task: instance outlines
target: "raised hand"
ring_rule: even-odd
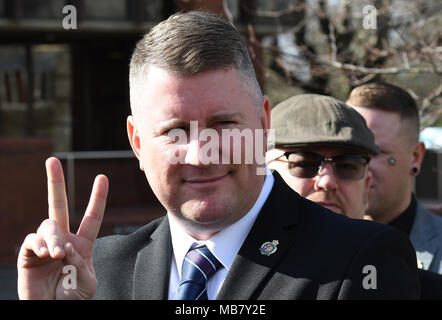
[[[49,218],[42,222],[36,233],[28,234],[20,249],[17,265],[18,271],[18,293],[20,299],[89,299],[94,295],[96,287],[96,279],[92,261],[93,247],[100,228],[104,213],[108,188],[108,178],[103,175],[98,175],[95,179],[89,203],[77,233],[73,234],[69,229],[69,217],[64,178],[61,163],[57,158],[49,158],[46,162],[46,167],[48,182],[48,194]],[[74,269],[76,274],[76,289],[72,289],[73,285],[66,285],[67,281],[63,281],[65,277],[74,275],[63,271],[64,266],[70,266],[70,270]]]

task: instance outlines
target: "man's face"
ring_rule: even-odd
[[[179,75],[151,66],[136,98],[139,111],[128,122],[128,131],[132,146],[139,159],[141,168],[144,172],[154,193],[169,212],[178,218],[188,233],[198,239],[205,239],[239,219],[250,210],[259,195],[264,179],[264,175],[257,175],[257,164],[234,164],[230,161],[226,164],[220,160],[218,164],[206,164],[201,161],[202,148],[206,143],[197,136],[191,136],[191,121],[197,121],[198,131],[208,129],[222,137],[222,130],[269,129],[270,106],[267,98],[263,99],[261,107],[257,105],[236,69],[219,69],[206,71],[196,75]],[[182,129],[187,135],[187,140],[178,142],[170,136],[173,129]],[[180,163],[170,163],[171,155],[182,154]],[[226,152],[220,140],[219,156]],[[262,108],[262,113],[259,118],[257,111],[258,106]]]
[[[369,165],[369,169],[373,175],[369,191],[369,202],[367,212],[376,220],[387,223],[391,220],[386,216],[405,210],[408,204],[403,202],[409,198],[411,192],[410,179],[410,165],[412,157],[410,150],[407,134],[401,130],[401,120],[399,115],[395,113],[379,110],[358,107],[354,107],[365,119],[369,128],[371,129],[375,137],[375,143],[381,148],[381,152],[378,156],[373,157]],[[390,164],[388,159],[394,159],[394,165]]]
[[[370,175],[367,174],[367,168],[365,168],[363,178],[358,180],[344,180],[337,177],[332,164],[328,162],[324,163],[320,172],[312,178],[299,178],[294,176],[289,172],[289,168],[287,163],[280,161],[273,161],[269,166],[279,172],[288,185],[302,196],[321,205],[333,211],[347,216],[351,218],[363,218],[365,211],[367,199],[367,192],[370,181]],[[331,158],[339,155],[348,154],[355,154],[351,150],[337,147],[305,147],[293,149],[279,149],[282,151],[296,151],[316,153],[326,158]]]

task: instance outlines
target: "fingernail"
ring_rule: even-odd
[[[60,246],[56,246],[54,249],[54,254],[62,253],[63,251],[61,247]]]
[[[75,253],[75,251],[73,245],[70,243],[66,243],[65,246],[65,250],[67,254],[71,257],[73,257]]]

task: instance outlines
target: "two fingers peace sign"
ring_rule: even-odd
[[[48,196],[49,218],[43,221],[36,233],[29,234],[22,245],[18,259],[18,290],[20,299],[34,299],[41,298],[45,299],[62,298],[91,298],[95,292],[96,280],[92,262],[93,246],[99,232],[104,213],[108,188],[108,178],[103,175],[98,175],[95,179],[91,194],[90,200],[79,228],[76,234],[70,233],[69,222],[68,203],[66,193],[64,177],[60,161],[56,158],[49,158],[46,162],[46,168],[48,181]],[[65,291],[62,285],[61,269],[68,264],[75,267],[77,274],[77,290]]]

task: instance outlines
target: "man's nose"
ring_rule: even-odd
[[[214,158],[218,156],[212,153],[217,151],[216,148],[212,148],[208,142],[203,141],[199,141],[199,139],[193,139],[188,142],[185,158],[185,164],[196,166],[206,166],[213,164]]]
[[[315,178],[316,182],[315,183],[315,187],[317,190],[321,189],[327,191],[334,190],[338,188],[337,178],[335,174],[334,169],[332,164],[327,162],[324,162],[321,166],[317,175]]]
[[[200,141],[197,140],[199,139],[193,139],[191,140],[190,140],[187,146],[186,154],[185,159],[185,163],[188,164],[196,166],[201,165],[200,156],[200,152],[201,146]]]

